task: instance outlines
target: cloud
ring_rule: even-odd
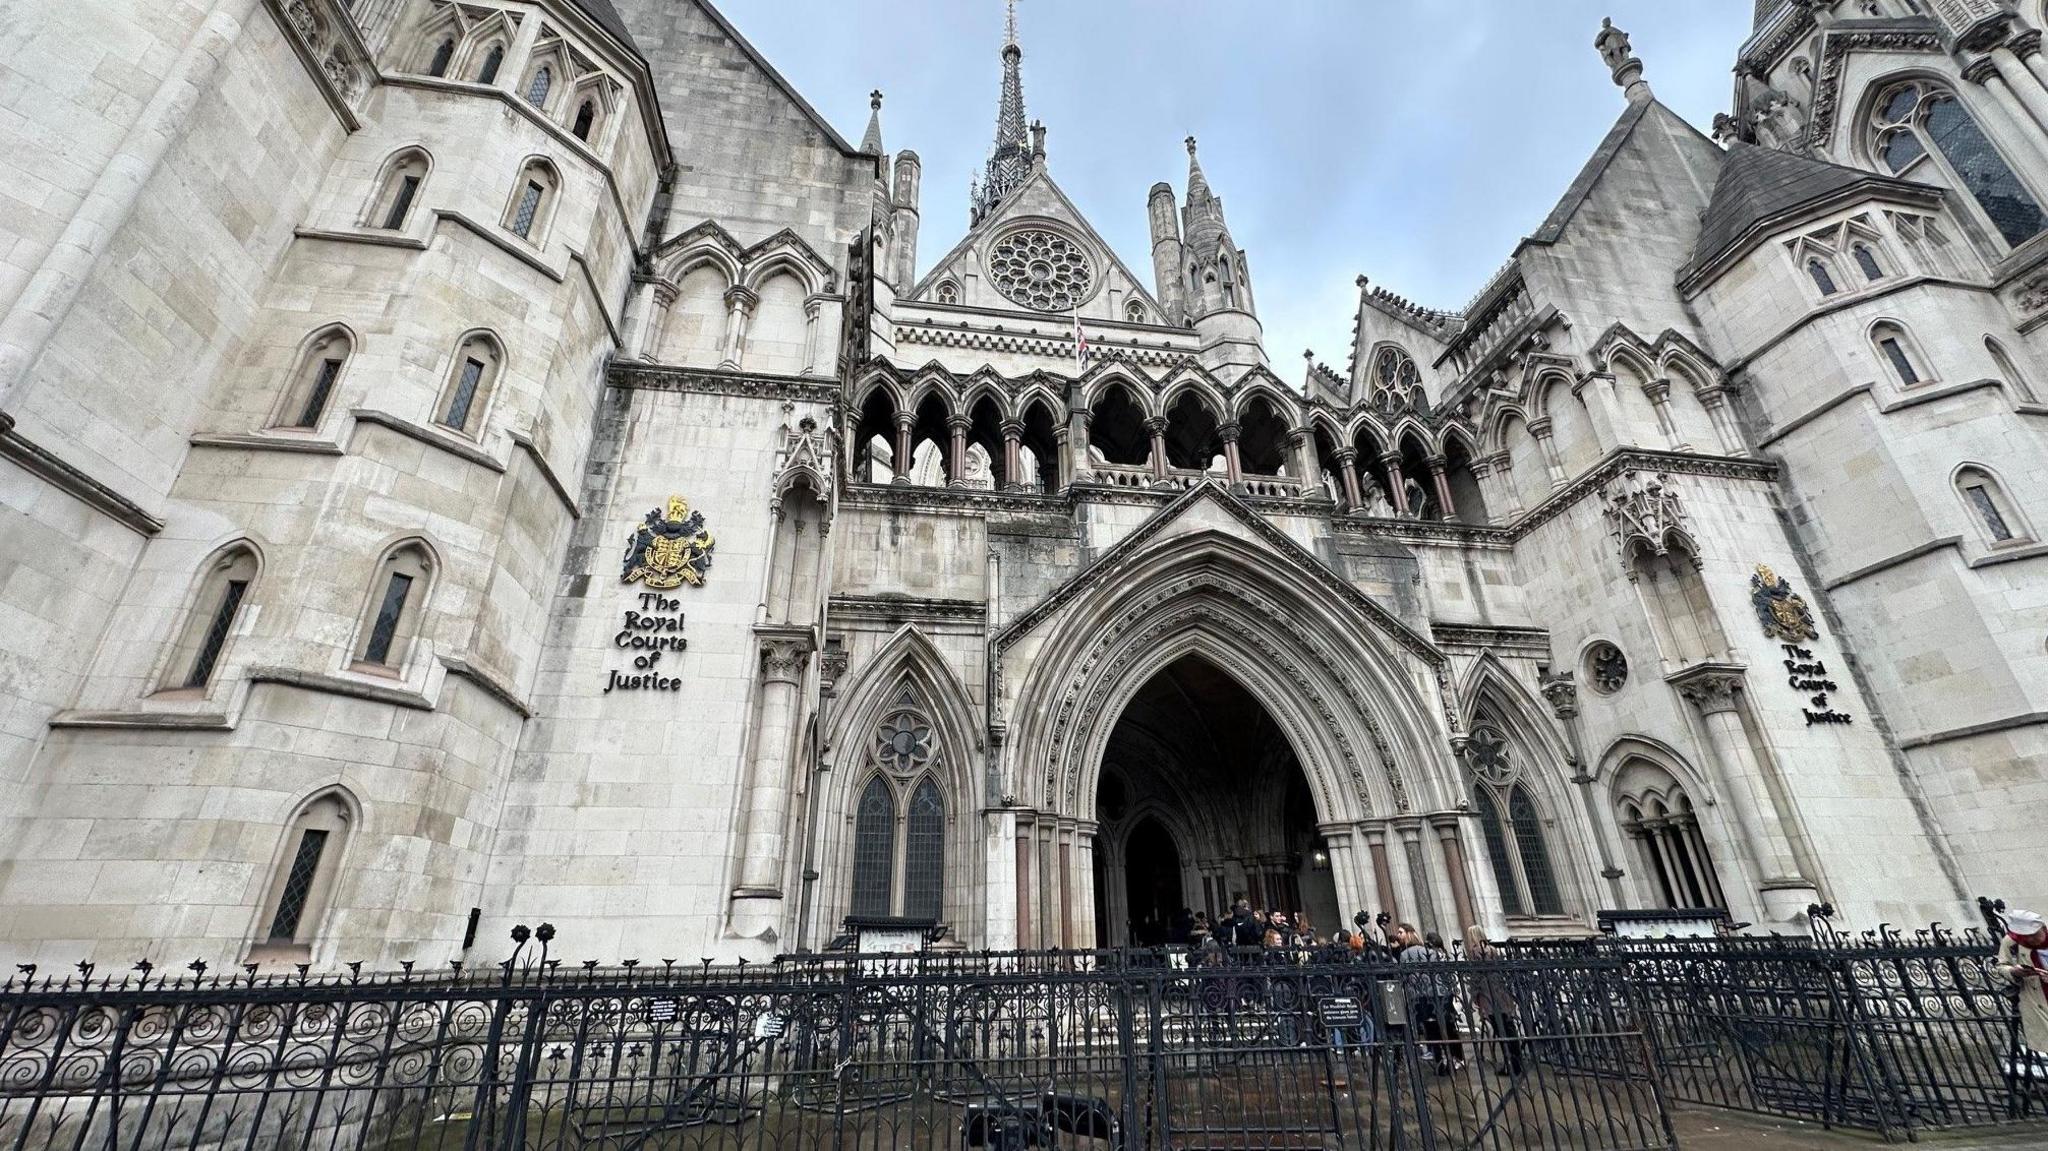
[[[1247,250],[1271,358],[1284,377],[1297,379],[1304,347],[1339,365],[1348,351],[1357,273],[1431,306],[1459,308],[1547,213],[1624,106],[1590,44],[1604,14],[1629,31],[1659,98],[1700,126],[1728,104],[1735,51],[1748,32],[1748,4],[1644,0],[1178,0],[1021,0],[1026,108],[1049,126],[1049,162],[1056,179],[1133,269],[1150,269],[1145,194],[1162,178],[1184,192],[1186,134],[1201,137],[1203,167],[1225,204],[1233,236]],[[865,124],[869,89],[888,91],[884,122],[887,146],[919,150],[926,173],[920,253],[928,266],[967,229],[967,180],[983,164],[994,133],[1002,23],[998,0],[724,0],[720,8],[809,99],[854,139]]]

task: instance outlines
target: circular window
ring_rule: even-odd
[[[1629,669],[1626,658],[1617,646],[1609,642],[1602,641],[1594,644],[1587,651],[1585,663],[1587,681],[1594,689],[1602,694],[1611,694],[1621,689],[1626,683]]]
[[[998,241],[991,254],[991,276],[998,289],[1011,300],[1037,311],[1069,311],[1087,296],[1093,281],[1093,268],[1083,248],[1065,237],[1042,228],[1016,231]]]

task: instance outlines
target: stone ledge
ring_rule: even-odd
[[[1851,571],[1824,583],[1824,589],[1831,592],[1847,585],[1941,550],[1960,547],[1961,537],[1953,535],[1934,539],[1884,559]]]
[[[460,458],[496,473],[506,473],[507,467],[472,442],[446,433],[439,432],[394,414],[378,410],[357,408],[350,412],[358,423],[382,427]]]
[[[607,383],[613,387],[634,389],[836,404],[841,399],[841,388],[836,380],[829,377],[776,375],[741,371],[662,365],[630,361],[617,361],[607,374]]]
[[[523,720],[534,718],[534,708],[519,697],[509,684],[496,673],[464,657],[452,656],[440,656],[440,661],[450,674],[472,682],[486,695],[515,713]]]
[[[863,596],[853,595],[833,595],[828,602],[828,612],[835,618],[851,617],[895,622],[908,620],[982,623],[988,618],[987,605],[979,601],[882,595]]]
[[[55,713],[48,721],[48,726],[54,729],[226,731],[234,728],[226,714],[211,712],[131,710],[127,711],[96,711],[68,710]]]
[[[316,436],[292,436],[270,433],[199,432],[190,436],[188,441],[192,446],[225,450],[244,450],[332,456],[340,456],[346,454],[338,443]]]
[[[388,704],[410,710],[435,711],[435,703],[421,693],[402,687],[391,687],[337,675],[272,666],[250,668],[247,678],[252,685],[267,684]]]
[[[119,523],[145,537],[152,537],[163,531],[164,523],[141,506],[21,434],[11,414],[0,412],[0,458],[9,459],[24,469]]]
[[[1548,628],[1528,626],[1504,625],[1462,624],[1431,621],[1430,627],[1433,638],[1440,645],[1492,649],[1509,649],[1525,653],[1549,655],[1551,646],[1551,634]]]
[[[349,243],[423,251],[429,248],[427,241],[399,232],[365,229],[358,230],[322,229],[302,226],[295,228],[293,233],[296,238],[322,240],[340,243]]]
[[[435,209],[434,213],[438,221],[446,221],[461,226],[515,259],[525,264],[548,279],[559,284],[566,280],[566,274],[548,265],[534,249],[524,247],[499,233],[498,229],[483,224],[462,213],[447,209]]]
[[[1900,750],[1910,750],[2027,727],[2048,724],[2048,712],[2034,711],[1922,735],[1897,739]]]
[[[528,454],[545,481],[552,489],[573,519],[581,519],[581,512],[574,496],[563,482],[537,444],[526,433],[515,431],[510,436],[515,446]]]

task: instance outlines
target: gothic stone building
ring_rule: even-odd
[[[1976,891],[2039,899],[2038,826],[2048,806],[2048,366],[2048,77],[2041,0],[1759,0],[1729,111],[1705,135],[1657,101],[1626,35],[1609,25],[1593,45],[1618,84],[1619,118],[1550,214],[1460,311],[1425,309],[1361,278],[1349,359],[1278,373],[1262,348],[1255,236],[1234,234],[1191,140],[1185,185],[1149,189],[1150,266],[1112,250],[1058,184],[1043,128],[1027,121],[1015,24],[1000,50],[997,140],[956,242],[931,260],[960,206],[925,202],[913,152],[844,140],[706,0],[219,0],[155,7],[81,0],[15,8],[0,70],[0,938],[10,959],[424,963],[501,957],[510,924],[551,920],[569,957],[762,956],[827,944],[850,917],[944,923],[949,946],[1013,948],[1150,942],[1180,906],[1220,910],[1236,894],[1334,926],[1358,909],[1518,935],[1590,932],[1601,909],[1721,907],[1762,929],[1793,928],[1820,901],[1859,924],[1958,921]]]

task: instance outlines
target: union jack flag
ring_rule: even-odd
[[[1090,351],[1090,346],[1076,307],[1073,313],[1073,333],[1077,365],[1077,370],[1082,373],[1086,372]]]

